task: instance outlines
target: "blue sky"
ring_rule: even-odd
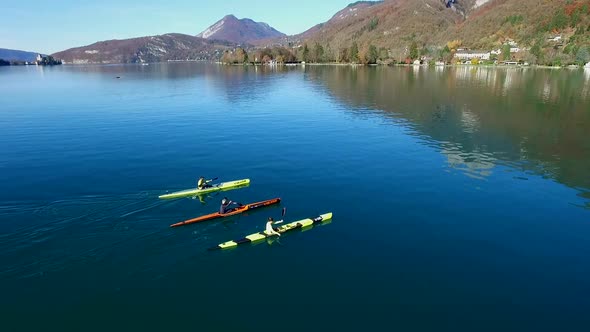
[[[256,1],[218,0],[207,1],[197,0],[171,0],[167,1],[135,0],[120,1],[110,0],[99,1],[77,0],[56,0],[46,1],[33,0],[29,1],[6,1],[0,8],[0,48],[6,48],[47,53],[51,53],[74,47],[86,45],[102,40],[130,38],[174,32],[195,35],[228,14],[233,14],[239,18],[247,17],[257,21],[265,22],[287,35],[302,32],[316,24],[325,21],[354,0],[338,0]]]

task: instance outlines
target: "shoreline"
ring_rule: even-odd
[[[529,68],[536,69],[554,69],[552,70],[565,69],[574,71],[577,70],[590,70],[590,68],[583,66],[578,66],[574,67],[566,66],[526,65],[507,65],[485,64],[452,64],[438,65],[422,64],[420,65],[396,63],[398,64],[369,64],[328,62],[330,63],[300,63],[266,64],[257,63],[233,64],[225,64],[218,61],[196,60],[169,60],[165,61],[146,63],[62,63],[61,66],[113,66],[136,65],[140,66],[148,64],[187,63],[208,63],[226,66],[246,66],[275,68],[278,67],[294,67],[317,66],[339,66],[362,67],[403,67],[426,68],[502,68],[525,69]],[[4,67],[27,67],[32,65],[19,65],[1,66]]]
[[[456,64],[434,65],[423,64],[419,65],[409,64],[371,64],[349,63],[293,63],[275,64],[271,65],[267,64],[255,64],[251,63],[241,64],[226,64],[218,62],[214,62],[217,64],[231,66],[249,66],[274,67],[295,67],[302,66],[300,67],[311,66],[340,66],[363,67],[405,67],[428,68],[442,68],[451,67],[460,68],[464,67],[473,68],[507,68],[524,69],[528,68],[543,69],[570,69],[568,70],[590,69],[583,66],[572,67],[566,66],[527,65],[507,65],[485,64],[479,64],[475,65],[471,64]]]

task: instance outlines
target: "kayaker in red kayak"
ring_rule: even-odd
[[[231,211],[232,209],[229,207],[233,204],[237,205],[238,206],[242,206],[242,204],[235,202],[234,202],[230,200],[226,198],[228,197],[224,197],[221,202],[221,204],[219,212],[220,214],[224,214]]]

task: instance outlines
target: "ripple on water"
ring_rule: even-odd
[[[0,207],[0,218],[6,220],[32,215],[35,221],[30,224],[0,236],[0,256],[4,262],[0,275],[13,278],[23,278],[41,275],[48,272],[65,269],[72,265],[98,259],[116,251],[118,247],[151,237],[163,229],[161,219],[150,215],[150,211],[157,209],[166,202],[154,200],[157,195],[145,192],[140,194],[116,196],[91,196],[34,204],[30,202],[6,204]]]

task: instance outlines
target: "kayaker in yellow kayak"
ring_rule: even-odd
[[[267,222],[266,225],[265,234],[269,236],[271,236],[275,235],[280,236],[280,235],[281,234],[274,230],[273,225],[274,223],[275,225],[274,219],[271,217],[269,217]],[[278,222],[276,223],[281,223],[282,221]]]
[[[204,180],[206,179],[202,176],[198,178],[197,189],[203,189],[212,187],[213,186],[209,183],[213,181],[212,179],[210,180]]]

